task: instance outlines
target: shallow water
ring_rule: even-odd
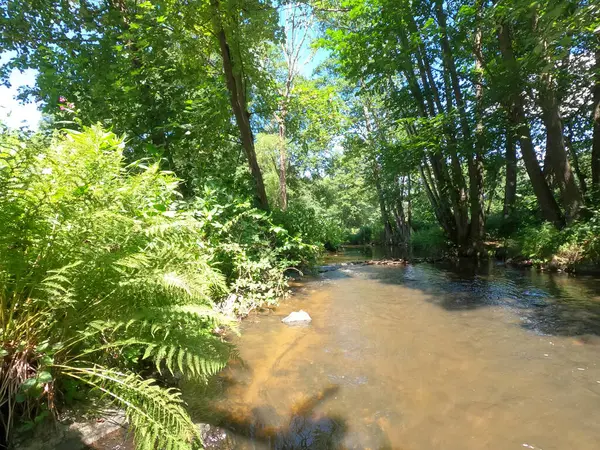
[[[483,449],[600,449],[600,281],[508,269],[492,265],[451,267],[423,264],[404,267],[346,266],[301,285],[297,293],[271,314],[255,315],[242,322],[242,336],[236,339],[241,359],[225,370],[211,387],[212,399],[199,401],[193,390],[187,389],[186,398],[198,418],[231,430],[233,447],[243,449],[341,448],[478,450]],[[314,318],[309,326],[289,327],[280,321],[290,312],[302,308]]]

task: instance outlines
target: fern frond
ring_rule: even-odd
[[[201,438],[198,430],[183,407],[183,402],[178,391],[174,389],[164,389],[155,384],[154,380],[145,380],[137,375],[98,367],[78,367],[58,366],[64,374],[79,380],[100,391],[124,408],[129,423],[134,432],[136,449],[141,450],[163,448],[178,450],[189,450],[194,441],[200,442]]]

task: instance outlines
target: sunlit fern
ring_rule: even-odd
[[[220,370],[232,355],[232,347],[213,332],[218,327],[234,325],[231,319],[213,310],[213,301],[225,295],[225,279],[211,264],[211,256],[202,243],[198,222],[181,206],[174,176],[160,171],[157,164],[123,165],[122,141],[96,126],[81,133],[71,132],[56,137],[52,144],[31,141],[26,144],[15,136],[4,136],[0,141],[0,357],[0,422],[8,435],[14,418],[32,419],[44,404],[54,410],[61,395],[60,388],[66,379],[76,380],[105,401],[113,401],[125,409],[138,449],[189,448],[199,437],[177,392],[163,388],[137,374],[147,359],[158,373],[179,373],[202,380]]]

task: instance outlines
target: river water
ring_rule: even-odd
[[[419,264],[402,267],[370,266],[344,266],[298,285],[295,294],[274,311],[252,315],[241,325],[241,336],[235,339],[241,356],[202,392],[184,386],[185,396],[196,419],[210,422],[230,431],[229,446],[240,449],[266,449],[343,448],[417,450],[600,449],[600,280],[500,267],[491,262],[478,267]],[[288,326],[280,322],[289,312],[303,308],[314,319],[309,326]]]

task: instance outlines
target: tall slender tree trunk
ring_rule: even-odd
[[[449,144],[453,180],[460,192],[460,204],[457,216],[457,228],[459,252],[463,254],[472,254],[472,242],[479,242],[474,247],[482,247],[481,241],[481,235],[472,236],[473,229],[469,220],[469,210],[474,210],[483,211],[482,204],[474,205],[478,196],[472,197],[477,181],[472,178],[476,176],[476,169],[474,164],[471,131],[466,114],[465,107],[455,63],[447,32],[446,16],[442,0],[435,0],[435,10],[441,32],[440,43],[442,49],[444,78],[446,89],[447,113],[452,111],[452,99],[453,97],[459,114],[460,127],[466,154],[470,181],[469,186],[469,194],[467,199],[466,187],[455,141]],[[476,218],[477,222],[482,215],[476,211]],[[481,228],[478,222],[475,226],[477,232]]]
[[[387,209],[383,189],[381,183],[380,170],[379,165],[375,157],[373,157],[372,164],[373,176],[380,207],[381,218],[384,226],[384,235],[385,245],[389,245],[393,244],[393,236],[392,225],[390,220],[390,216]],[[374,137],[375,133],[371,123],[371,113],[367,104],[366,100],[362,104],[365,121],[365,126],[367,131],[369,144],[373,146],[375,145]]]
[[[433,207],[434,213],[438,222],[448,237],[454,242],[456,232],[454,228],[454,221],[448,219],[449,214],[445,209],[440,200],[440,198],[435,191],[435,187],[433,183],[433,179],[429,173],[426,162],[425,162],[419,166],[419,168],[422,182],[431,205]]]
[[[586,176],[582,171],[579,162],[579,157],[575,148],[573,144],[572,137],[572,132],[569,127],[565,125],[565,145],[571,158],[573,169],[579,181],[579,187],[583,197],[587,194],[587,187]]]
[[[247,108],[247,102],[243,76],[241,69],[234,61],[224,28],[221,19],[221,14],[219,0],[211,0],[211,4],[213,11],[213,22],[214,30],[219,42],[227,88],[230,95],[230,101],[241,137],[242,145],[245,151],[251,173],[254,179],[257,199],[261,208],[265,210],[269,208],[268,201],[261,171],[257,159],[254,143],[254,139],[250,123],[250,115]]]
[[[468,218],[465,201],[465,185],[456,150],[456,141],[453,127],[448,123],[444,128],[447,149],[451,157],[452,170],[450,172],[446,163],[445,156],[435,152],[428,152],[428,156],[435,178],[431,177],[427,182],[432,195],[437,186],[437,197],[428,195],[436,211],[436,217],[450,240],[458,246],[462,248],[468,236]],[[419,85],[410,61],[405,61],[402,69],[407,79],[409,88],[415,100],[421,117],[429,118],[427,103]],[[430,94],[435,99],[435,85],[430,85]],[[406,45],[407,40],[401,31],[401,39]],[[429,172],[429,165],[425,162],[425,167]]]
[[[597,32],[595,42],[596,47],[595,54],[594,77],[595,82],[593,88],[593,136],[592,153],[591,157],[592,161],[592,188],[597,198],[600,198],[600,118],[600,32]]]
[[[398,190],[396,198],[395,204],[390,207],[394,214],[396,229],[395,233],[397,237],[395,244],[407,244],[410,239],[410,232],[404,208],[404,196],[405,186],[404,177],[399,176],[396,181]]]
[[[475,70],[476,74],[475,87],[475,95],[476,99],[475,110],[476,125],[475,130],[474,153],[473,157],[469,161],[469,175],[470,181],[469,186],[471,222],[470,237],[472,248],[477,256],[483,255],[484,251],[483,240],[485,232],[484,191],[484,171],[483,156],[485,149],[485,138],[483,116],[484,107],[483,102],[484,90],[482,80],[483,61],[481,60],[482,52],[482,31],[478,23],[475,34]],[[477,21],[480,22],[480,10],[482,5],[481,0],[477,1]]]
[[[518,66],[512,48],[512,42],[508,24],[504,23],[499,26],[498,34],[499,44],[507,75],[510,79],[508,84],[511,90],[505,104],[509,113],[509,118],[519,138],[520,146],[524,162],[544,219],[550,221],[560,229],[564,224],[564,219],[557,203],[544,177],[540,167],[532,140],[530,128],[526,117],[522,89],[522,82],[518,73]]]
[[[280,207],[283,211],[287,209],[287,187],[286,174],[287,164],[286,133],[285,116],[283,112],[279,118],[278,123],[279,151],[279,195]]]
[[[382,220],[384,227],[384,233],[385,245],[393,245],[393,235],[391,222],[385,202],[385,198],[381,184],[379,168],[375,160],[373,169],[374,173],[375,183],[380,207],[380,211]]]
[[[506,171],[506,175],[504,195],[503,216],[506,220],[513,214],[516,197],[517,181],[517,157],[515,137],[510,126],[507,126],[505,137],[506,143],[505,153]]]
[[[407,220],[410,232],[413,228],[412,217],[412,198],[411,194],[412,188],[412,182],[410,172],[407,175]]]

